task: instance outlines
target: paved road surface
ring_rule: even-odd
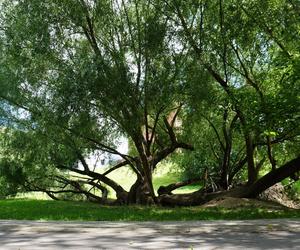
[[[117,223],[111,222],[87,222],[83,223],[73,222],[43,222],[21,221],[0,221],[0,249],[17,250],[35,250],[62,249],[66,250],[71,249],[88,249],[92,250],[109,249],[208,249],[242,249],[246,250],[259,249],[295,249],[300,250],[300,220],[254,220],[250,221],[219,221],[209,222],[205,221],[191,222],[161,222],[129,223],[121,222]]]

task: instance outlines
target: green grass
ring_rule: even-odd
[[[180,173],[179,173],[173,172],[175,173],[171,173],[164,175],[158,176],[154,176],[153,181],[154,188],[157,192],[157,189],[161,186],[165,186],[174,183],[179,182],[181,179]],[[200,185],[198,184],[191,184],[193,185],[188,185],[177,189],[172,192],[176,194],[183,193],[188,193],[193,192],[200,189]]]
[[[187,207],[173,208],[151,207],[127,206],[114,206],[112,207],[82,202],[51,201],[49,200],[17,200],[0,200],[0,219],[33,220],[62,220],[66,221],[70,220],[87,221],[174,221],[197,220],[211,220],[230,219],[228,220],[241,219],[280,218],[300,218],[300,210],[283,209],[271,211],[267,209],[255,208],[238,208],[234,209],[216,208]]]

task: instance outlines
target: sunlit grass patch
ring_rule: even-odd
[[[244,219],[279,218],[300,218],[300,210],[287,209],[273,210],[261,208],[238,208],[234,209],[216,207],[212,208],[194,207],[182,207],[168,208],[156,206],[150,206],[146,207],[138,206],[99,206],[101,205],[85,202],[72,202],[60,201],[38,200],[0,200],[0,219],[33,220],[60,220],[67,221],[71,220],[84,221],[178,221],[201,220],[214,220],[227,219],[232,220],[236,219],[240,220]]]

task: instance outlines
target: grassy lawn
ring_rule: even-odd
[[[226,208],[222,207],[182,207],[174,208],[152,207],[129,206],[111,207],[98,205],[85,202],[78,202],[56,201],[50,200],[48,196],[42,193],[31,193],[19,194],[17,199],[0,200],[0,219],[35,220],[62,220],[66,221],[70,220],[89,221],[169,221],[202,220],[214,220],[227,219],[231,220],[238,219],[242,220],[246,219],[275,218],[296,218],[300,219],[300,210],[284,209],[273,209],[248,205],[243,207]],[[162,185],[166,185],[176,182],[180,180],[180,173],[176,171],[172,171],[172,166],[163,166],[154,173],[154,187],[156,191]],[[129,170],[125,168],[114,171],[108,176],[120,184],[128,191],[135,180],[135,175]],[[199,189],[200,185],[194,184],[178,189],[173,193],[183,193],[192,192]],[[110,189],[110,198],[115,198],[115,193]]]
[[[49,200],[28,200],[17,199],[13,200],[0,200],[0,219],[35,220],[62,220],[66,221],[70,220],[89,221],[176,221],[195,220],[246,219],[275,218],[300,218],[300,211],[288,209],[273,210],[249,207],[232,209],[218,208],[184,207],[173,208],[151,207],[128,206],[116,207],[118,206],[111,207],[82,202],[51,201]]]

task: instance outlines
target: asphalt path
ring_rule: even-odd
[[[300,220],[289,220],[282,219],[278,220],[258,220],[236,221],[215,221],[211,222],[205,221],[179,222],[85,222],[53,222],[31,221],[0,221],[0,249],[29,250],[41,249],[45,250],[52,249],[88,249],[92,250],[109,249],[184,249],[188,250],[195,249],[243,249],[247,250],[258,249],[300,249]]]

